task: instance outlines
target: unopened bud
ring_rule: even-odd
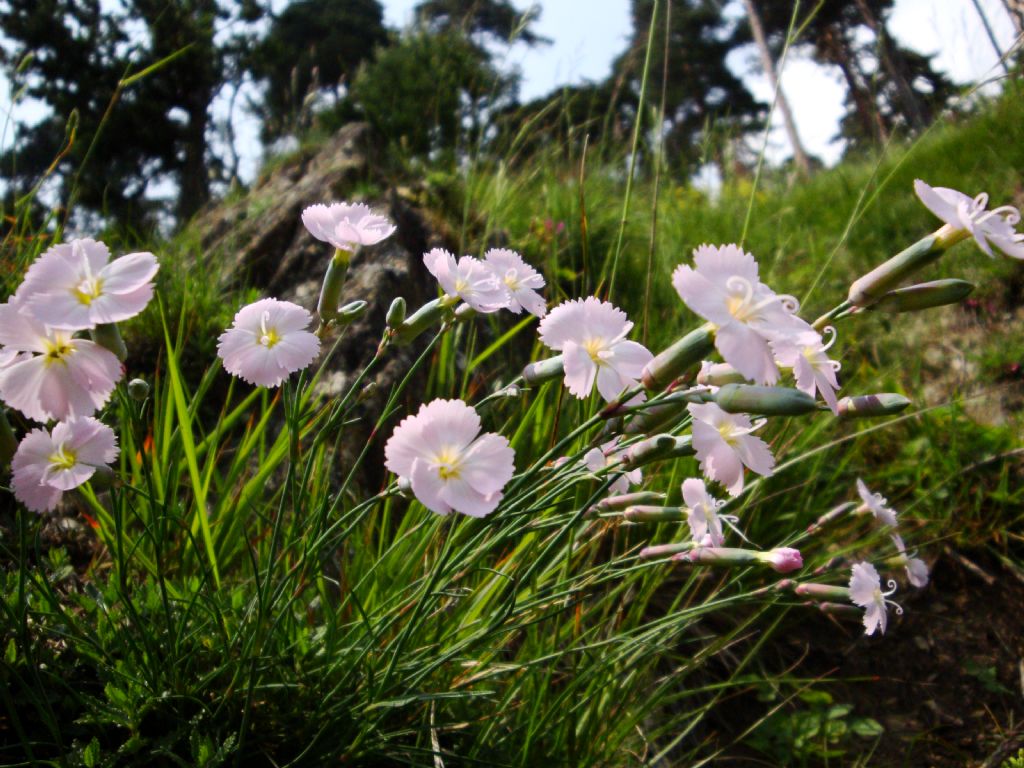
[[[529,364],[523,369],[522,376],[525,382],[531,386],[535,386],[544,382],[560,377],[564,374],[564,362],[562,356],[558,356],[534,362]]]
[[[128,352],[120,333],[116,323],[98,325],[89,331],[92,341],[113,353],[122,363],[126,360]]]
[[[810,535],[816,533],[825,526],[856,507],[855,502],[844,502],[822,515],[813,523],[808,527],[807,531]]]
[[[686,456],[692,456],[695,452],[691,444],[690,436],[676,436],[668,434],[661,434],[644,440],[629,447],[623,454],[623,468],[628,471],[657,460]]]
[[[361,300],[356,300],[345,305],[339,308],[337,312],[337,319],[339,323],[347,324],[353,322],[361,317],[366,311],[368,307],[368,302]]]
[[[726,412],[735,414],[740,413],[774,416],[790,416],[807,414],[818,410],[816,399],[804,392],[793,388],[760,386],[741,384],[728,384],[721,387],[714,395],[714,401]]]
[[[397,345],[407,345],[420,335],[428,328],[439,322],[443,316],[445,309],[441,304],[441,299],[435,299],[426,303],[410,316],[399,326],[395,329],[394,340]]]
[[[494,393],[493,397],[512,398],[518,398],[523,393],[520,387],[514,384],[510,384]]]
[[[790,548],[778,548],[765,552],[737,548],[715,547],[698,547],[689,552],[677,555],[673,559],[682,562],[698,565],[706,565],[723,567],[744,566],[756,564],[767,565],[779,573],[786,573],[801,568],[803,564],[800,551]]]
[[[328,264],[317,306],[317,313],[324,324],[337,319],[338,315],[338,306],[347,275],[348,263],[349,259],[347,253],[338,249]]]
[[[478,313],[476,309],[470,305],[463,303],[455,309],[454,314],[456,322],[463,323],[467,322],[475,318]]]
[[[407,308],[406,303],[403,297],[396,297],[392,302],[386,314],[386,323],[388,327],[393,329],[398,327],[405,321]]]
[[[825,601],[816,605],[821,612],[832,615],[860,614],[861,610],[859,607],[850,603],[838,603]]]
[[[706,325],[689,333],[653,358],[645,367],[642,374],[642,384],[652,391],[664,388],[690,368],[700,362],[714,348],[714,336],[710,326]]]
[[[802,555],[798,549],[787,547],[779,547],[762,554],[760,561],[772,567],[776,572],[783,573],[789,573],[802,568],[803,564]]]
[[[683,542],[645,547],[639,553],[639,557],[646,559],[651,559],[660,557],[676,555],[687,552],[697,546],[691,541]]]
[[[666,500],[666,494],[654,492],[637,492],[607,497],[596,504],[596,509],[601,512],[620,511],[634,505],[653,504],[657,504]]]
[[[921,269],[940,257],[948,246],[947,240],[935,233],[920,240],[859,279],[852,284],[848,296],[848,302],[861,308],[869,306],[911,274]]]
[[[837,406],[837,414],[840,419],[850,419],[879,417],[891,415],[901,412],[911,404],[910,400],[898,393],[879,393],[877,394],[844,397],[839,400]]]
[[[679,507],[666,507],[647,505],[635,505],[626,509],[623,515],[625,519],[635,522],[658,522],[681,521],[685,520],[687,516],[687,509]]]
[[[663,398],[655,404],[644,404],[642,408],[638,408],[636,412],[626,425],[625,430],[626,434],[648,434],[663,429],[682,416],[688,404],[695,403],[703,403],[710,398],[709,392],[675,392]]]
[[[935,307],[958,303],[968,296],[975,288],[974,284],[958,279],[943,279],[915,285],[891,291],[882,296],[870,309],[890,313],[898,313],[924,310]]]
[[[127,390],[130,397],[136,401],[141,402],[145,401],[149,394],[150,390],[150,386],[144,379],[138,378],[134,378],[127,384]]]
[[[836,600],[847,601],[850,599],[850,590],[846,587],[813,583],[802,583],[795,587],[794,592],[798,595],[812,599],[819,600],[827,600],[832,601]]]
[[[398,494],[403,497],[408,498],[412,498],[412,487],[410,478],[399,477],[396,484]]]
[[[732,366],[727,363],[711,363],[705,360],[696,378],[697,384],[705,386],[714,386],[719,387],[728,384],[740,384],[746,381],[745,377]]]
[[[364,386],[360,391],[355,402],[361,403],[370,399],[376,395],[378,388],[377,382],[371,381]]]

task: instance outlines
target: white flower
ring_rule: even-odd
[[[854,604],[866,609],[863,621],[866,635],[872,635],[877,628],[884,635],[887,624],[887,604],[893,604],[898,615],[902,613],[902,608],[887,598],[896,591],[896,583],[890,580],[887,585],[889,592],[882,592],[880,576],[872,564],[863,562],[853,565],[851,579],[849,583],[850,598]]]
[[[462,256],[457,262],[452,254],[443,249],[436,248],[423,255],[423,260],[427,268],[438,281],[444,291],[449,297],[462,299],[466,304],[481,313],[491,313],[510,306],[511,298],[508,290],[495,274],[493,270],[477,259],[469,256]]]
[[[636,387],[644,367],[654,357],[642,344],[625,339],[633,325],[623,311],[594,297],[564,302],[552,310],[541,322],[539,328],[540,340],[551,349],[563,352],[565,383],[571,393],[580,399],[589,396],[596,382],[598,391],[605,400],[612,402],[624,389]]]
[[[120,362],[113,353],[89,340],[74,338],[68,331],[49,328],[26,313],[17,295],[0,307],[0,344],[5,345],[7,358],[11,352],[19,353],[4,367],[0,368],[0,398],[30,419],[44,421],[89,416],[106,403],[123,372]]]
[[[337,249],[348,252],[354,251],[357,247],[373,245],[389,237],[396,229],[387,217],[375,214],[364,204],[335,203],[330,205],[317,204],[306,208],[303,212],[301,218],[307,229],[316,239],[327,242]]]
[[[17,294],[24,310],[51,328],[74,331],[126,320],[140,313],[152,298],[154,277],[159,266],[154,255],[148,252],[130,253],[110,262],[110,251],[104,243],[89,239],[77,239],[50,248],[31,265]]]
[[[718,510],[725,502],[716,499],[709,494],[703,481],[696,478],[688,478],[682,484],[681,490],[687,510],[687,521],[690,528],[693,541],[700,546],[723,547],[724,537],[722,523]]]
[[[1017,233],[1015,228],[1021,219],[1019,211],[1012,206],[1002,206],[987,212],[988,194],[982,193],[973,199],[954,189],[939,187],[932,187],[921,180],[915,180],[915,192],[926,207],[953,229],[970,234],[982,250],[990,256],[994,255],[990,246],[994,246],[1007,255],[1019,259],[1024,259],[1024,234]]]
[[[622,452],[617,452],[616,448],[619,437],[605,443],[599,448],[592,448],[583,457],[584,464],[592,472],[597,472],[611,466],[620,464],[622,460]],[[617,477],[607,490],[612,495],[628,493],[630,485],[640,485],[643,480],[642,470],[635,469],[630,471],[617,473]]]
[[[516,252],[508,249],[490,249],[484,255],[484,262],[493,272],[496,277],[506,288],[511,298],[507,307],[513,314],[518,314],[524,309],[542,319],[548,311],[544,298],[536,292],[545,286],[545,279]]]
[[[897,512],[888,506],[886,498],[869,490],[862,480],[858,478],[856,483],[857,490],[864,504],[858,511],[870,511],[880,523],[893,528],[897,527]]]
[[[308,366],[319,353],[320,343],[317,336],[307,330],[312,318],[307,310],[292,303],[271,298],[259,300],[240,309],[234,317],[233,326],[220,336],[218,342],[218,355],[229,373],[257,386],[276,387],[291,374]]]
[[[462,401],[437,399],[420,407],[417,415],[407,417],[397,426],[385,447],[386,467],[400,477],[408,480],[417,499],[430,510],[439,514],[446,514],[454,510],[473,517],[484,517],[496,508],[502,497],[502,490],[514,473],[514,453],[506,438],[494,433],[480,435],[481,421],[475,410]]]
[[[836,375],[841,367],[840,362],[831,360],[826,353],[835,341],[835,330],[830,326],[824,330],[832,332],[832,338],[826,344],[820,334],[808,325],[806,330],[788,337],[778,338],[771,343],[778,365],[792,369],[798,389],[813,397],[819,392],[832,411],[838,415],[838,404],[835,393],[839,386]]]
[[[757,263],[753,257],[734,244],[717,247],[702,244],[694,252],[694,268],[680,264],[673,273],[672,282],[678,294],[691,310],[715,325],[715,346],[726,361],[747,378],[759,384],[773,384],[778,380],[779,372],[769,346],[770,339],[791,335],[803,321],[795,317],[796,303],[792,297],[778,295],[759,280]]]
[[[733,497],[740,493],[744,486],[743,469],[744,465],[760,475],[770,475],[776,463],[767,444],[750,433],[764,425],[764,419],[752,424],[748,416],[741,414],[729,414],[713,403],[687,405],[693,418],[692,429],[692,443],[702,470],[706,476],[722,484]]]
[[[906,569],[909,581],[914,587],[921,588],[927,586],[929,579],[929,570],[927,564],[919,558],[908,555],[903,539],[898,533],[891,533],[891,539],[899,554],[900,560]]]
[[[112,429],[91,416],[59,423],[53,428],[52,433],[40,428],[30,432],[21,440],[12,462],[12,489],[17,499],[33,512],[53,511],[64,492],[80,486],[91,478],[97,469],[111,463],[118,455],[116,437]]]

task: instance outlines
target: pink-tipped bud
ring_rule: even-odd
[[[664,388],[691,367],[699,363],[714,347],[714,334],[710,327],[706,325],[691,332],[677,341],[650,361],[643,370],[642,381],[645,387],[652,390]]]
[[[763,561],[770,565],[776,572],[783,573],[789,573],[803,567],[803,562],[801,552],[795,548],[783,547],[772,549],[767,553]]]
[[[880,417],[896,414],[907,408],[912,402],[905,397],[895,393],[880,393],[841,398],[838,403],[837,414],[840,419],[850,419]]]
[[[794,590],[795,594],[815,600],[832,601],[836,600],[849,602],[850,598],[850,590],[846,587],[814,583],[803,583],[798,585]]]
[[[727,384],[738,384],[747,382],[745,377],[732,366],[727,363],[712,363],[704,361],[696,379],[697,384],[704,386],[723,386]]]
[[[654,492],[636,492],[631,493],[607,497],[596,504],[596,509],[600,512],[622,511],[634,505],[653,504],[658,504],[662,502],[666,499],[666,494]]]
[[[639,553],[640,558],[651,559],[669,556],[677,556],[681,553],[686,553],[696,545],[692,542],[681,542],[668,544],[651,546],[643,548]]]

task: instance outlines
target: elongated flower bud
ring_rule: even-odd
[[[445,309],[442,305],[440,299],[434,299],[421,307],[404,321],[395,331],[393,339],[397,345],[406,345],[410,343],[427,329],[438,322],[443,316]]]
[[[368,303],[363,300],[356,300],[345,305],[339,308],[337,312],[337,321],[342,324],[350,324],[364,315],[368,307]]]
[[[669,395],[657,403],[649,405],[644,404],[642,408],[638,408],[625,427],[626,434],[648,434],[660,430],[679,418],[685,413],[688,404],[706,402],[711,396],[706,392],[678,392]]]
[[[562,356],[560,355],[550,358],[534,362],[527,365],[522,372],[522,376],[525,382],[531,386],[535,386],[547,381],[564,376],[564,362]]]
[[[693,549],[697,545],[691,541],[645,547],[639,553],[639,557],[646,559],[652,559],[667,556],[679,555]]]
[[[898,289],[885,294],[868,309],[890,313],[899,313],[924,310],[935,307],[958,303],[968,296],[975,288],[974,284],[958,279],[944,279],[919,284]]]
[[[849,602],[850,598],[850,591],[848,587],[839,586],[814,583],[802,583],[795,587],[794,592],[798,595],[816,600],[841,601]]]
[[[406,303],[403,297],[396,297],[392,302],[386,314],[386,326],[393,329],[399,327],[405,321],[407,308]]]
[[[666,498],[666,494],[654,492],[636,492],[631,493],[607,497],[600,501],[596,506],[597,511],[601,512],[620,511],[635,505],[656,504],[663,502]]]
[[[834,615],[860,614],[861,610],[858,606],[848,603],[838,603],[825,601],[817,604],[818,609],[824,613]]]
[[[684,521],[687,516],[687,509],[679,507],[667,507],[647,505],[635,505],[626,509],[623,515],[627,520],[635,522],[653,522]]]
[[[342,291],[347,275],[348,266],[351,258],[351,252],[337,248],[327,267],[317,307],[317,312],[323,324],[336,319]]]
[[[704,325],[681,338],[659,354],[645,366],[642,376],[642,382],[646,388],[653,390],[662,389],[681,375],[687,370],[704,359],[714,347],[714,336],[710,325]]]
[[[89,331],[91,340],[110,351],[122,362],[126,360],[128,352],[120,333],[116,323],[98,325]]]
[[[760,559],[763,563],[768,564],[775,571],[781,573],[788,573],[803,568],[803,563],[802,556],[799,550],[789,547],[777,547],[764,554]]]
[[[898,393],[879,393],[875,394],[846,397],[839,400],[837,406],[837,414],[840,419],[852,419],[888,416],[901,412],[911,404],[910,400]]]
[[[745,377],[741,374],[732,366],[727,363],[719,363],[711,364],[705,363],[697,376],[696,380],[699,385],[708,386],[723,386],[727,384],[740,384],[746,381]]]
[[[454,310],[454,314],[456,322],[461,323],[466,323],[477,317],[478,313],[476,308],[467,303],[463,303]]]
[[[822,515],[813,523],[808,527],[807,531],[810,535],[816,533],[828,524],[842,516],[857,506],[855,502],[845,502],[835,507],[826,513]]]
[[[623,457],[623,467],[627,470],[631,470],[653,461],[684,456],[692,456],[695,452],[691,444],[690,436],[676,436],[668,434],[660,434],[642,441],[632,446],[625,451]]]
[[[949,238],[943,237],[940,229],[907,248],[853,283],[848,293],[848,301],[855,306],[864,307],[869,306],[911,274],[921,269],[939,258],[950,244]]]
[[[714,400],[726,413],[742,413],[775,416],[786,416],[807,414],[818,410],[817,402],[813,397],[802,391],[790,388],[748,385],[744,384],[728,384],[721,387],[714,395]]]
[[[689,552],[676,555],[673,559],[677,561],[697,565],[708,565],[720,567],[746,566],[756,564],[767,565],[779,573],[786,573],[801,568],[803,564],[800,551],[790,548],[778,548],[765,552],[738,548],[716,547],[698,547]]]

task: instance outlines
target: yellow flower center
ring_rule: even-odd
[[[735,443],[735,434],[736,430],[735,425],[729,422],[721,423],[717,428],[718,432],[725,442],[731,446]]]
[[[273,329],[267,329],[259,339],[259,343],[269,349],[275,346],[281,339],[280,335]]]
[[[435,460],[438,466],[438,472],[439,476],[442,480],[457,479],[460,477],[461,469],[461,464],[459,452],[450,448],[445,448],[436,456]]]
[[[518,291],[521,286],[516,270],[509,270],[504,277],[503,282],[511,291]]]
[[[460,278],[455,281],[455,292],[460,294],[468,289],[470,286],[467,280]]]
[[[59,363],[66,364],[65,357],[74,351],[68,339],[62,335],[57,335],[52,341],[48,340],[44,341],[46,349],[44,356],[45,364],[48,366],[52,364]]]
[[[58,449],[47,458],[51,466],[54,471],[72,469],[76,463],[76,455],[73,451],[69,451],[64,448],[63,443],[56,448]]]
[[[592,337],[584,341],[582,345],[587,352],[592,361],[599,366],[607,365],[605,361],[599,354],[605,349],[605,343],[603,338],[599,337]]]
[[[727,311],[737,320],[741,322],[748,320],[751,314],[751,308],[749,304],[747,296],[730,296],[726,302]]]
[[[74,295],[80,303],[85,305],[90,306],[94,300],[100,297],[102,293],[102,285],[103,281],[99,278],[90,276],[80,282],[78,286],[73,291]]]

